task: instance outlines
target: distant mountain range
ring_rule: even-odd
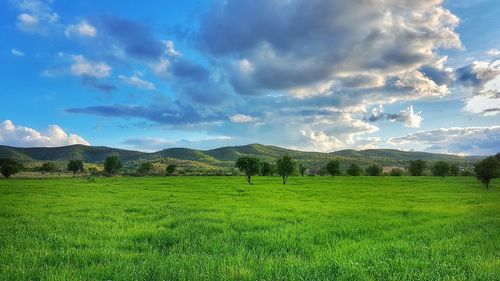
[[[390,149],[344,150],[329,153],[313,152],[307,152],[282,148],[276,146],[256,144],[249,145],[224,147],[208,150],[201,150],[185,148],[171,148],[151,153],[120,149],[101,146],[92,146],[76,145],[57,147],[17,148],[19,147],[0,146],[0,158],[9,158],[24,162],[59,161],[68,161],[72,159],[80,159],[87,163],[101,163],[110,155],[118,155],[127,166],[132,166],[143,161],[150,161],[166,163],[172,163],[183,166],[201,167],[212,169],[234,167],[235,160],[243,156],[249,156],[256,157],[264,161],[272,162],[286,153],[294,159],[305,163],[310,167],[317,167],[325,165],[331,159],[340,160],[341,166],[345,167],[352,163],[364,166],[375,164],[386,166],[406,166],[410,160],[422,159],[430,162],[441,160],[457,163],[467,167],[483,157],[477,156],[464,156],[408,151],[403,151]]]

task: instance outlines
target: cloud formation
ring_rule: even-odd
[[[141,73],[137,73],[132,76],[128,77],[123,75],[119,75],[118,78],[128,85],[132,86],[139,89],[149,90],[153,90],[156,89],[154,83],[141,79],[142,75]]]
[[[83,76],[97,78],[103,78],[107,77],[111,74],[112,68],[104,62],[98,62],[87,60],[84,56],[80,55],[72,55],[73,62],[70,66],[70,74],[77,76]]]
[[[48,128],[41,132],[28,127],[14,125],[11,120],[4,120],[0,125],[0,144],[4,145],[20,147],[50,147],[70,145],[77,144],[90,145],[90,143],[78,135],[74,134],[67,134],[63,129],[56,125],[50,125]]]
[[[68,37],[95,37],[97,33],[97,32],[96,28],[85,20],[83,20],[77,24],[72,25],[68,25],[65,30],[65,35]]]
[[[415,113],[413,107],[412,105],[402,110],[398,113],[392,114],[383,112],[383,107],[381,106],[377,108],[372,108],[372,114],[366,119],[371,122],[382,120],[387,120],[393,122],[399,122],[403,123],[405,127],[412,128],[419,128],[423,119],[420,111]]]
[[[389,139],[389,142],[396,145],[401,144],[422,144],[427,146],[425,150],[433,152],[449,153],[475,155],[491,155],[500,152],[500,126],[493,126],[489,127],[461,127],[443,128],[418,132],[401,137]]]
[[[25,53],[14,48],[11,49],[11,54],[15,56],[22,57],[26,56],[25,55]]]
[[[50,31],[58,27],[58,24],[60,16],[52,10],[50,6],[50,2],[39,0],[17,0],[13,2],[15,5],[21,12],[17,17],[17,27],[21,30],[28,33],[34,33],[43,35],[47,35]]]

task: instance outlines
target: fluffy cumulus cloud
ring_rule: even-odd
[[[441,6],[441,1],[400,1],[380,0],[375,2],[359,1],[354,2],[336,1],[305,1],[297,0],[287,1],[267,0],[249,1],[224,1],[212,10],[201,23],[200,44],[211,54],[219,58],[236,59],[230,72],[231,83],[238,92],[245,94],[257,94],[265,90],[288,90],[300,87],[314,87],[319,84],[340,80],[347,84],[367,88],[385,86],[405,87],[404,95],[408,95],[406,88],[415,88],[415,95],[442,95],[445,90],[426,80],[417,69],[438,59],[435,50],[439,48],[460,48],[461,44],[457,34],[453,31],[459,19]],[[274,11],[280,11],[279,16]]]
[[[27,127],[15,125],[11,120],[6,120],[0,124],[0,144],[4,145],[20,147],[51,147],[77,144],[90,145],[90,143],[80,136],[75,134],[67,134],[63,129],[56,125],[50,125],[47,129],[40,131]]]
[[[59,24],[59,20],[60,16],[52,10],[50,5],[51,1],[33,0],[17,0],[13,2],[20,12],[17,17],[17,27],[21,30],[28,33],[35,33],[39,34],[46,35],[52,30],[58,28]]]
[[[500,152],[500,126],[493,126],[489,127],[467,127],[463,128],[459,127],[434,129],[435,130],[422,131],[407,135],[402,137],[390,139],[390,143],[397,145],[404,144],[421,144],[426,146],[426,150],[434,152],[450,153],[474,155],[488,155]]]
[[[84,20],[74,25],[68,25],[65,30],[65,35],[68,37],[95,37],[97,33],[97,31],[95,27],[87,21]]]
[[[98,78],[102,78],[107,77],[111,74],[112,68],[104,62],[99,62],[88,60],[84,56],[80,55],[76,55],[72,56],[73,62],[70,67],[70,74],[77,76],[82,76]]]
[[[367,119],[368,121],[373,122],[380,120],[388,120],[392,122],[399,122],[403,123],[405,127],[414,128],[419,128],[423,119],[420,112],[414,112],[413,106],[412,105],[402,110],[398,113],[393,114],[389,113],[383,113],[383,107],[381,106],[372,109],[372,113]]]

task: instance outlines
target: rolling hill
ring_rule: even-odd
[[[421,159],[431,162],[441,160],[458,163],[464,166],[468,166],[482,157],[476,156],[464,156],[384,149],[352,150],[344,150],[328,153],[298,151],[269,145],[249,144],[250,145],[224,147],[208,150],[200,150],[184,148],[171,148],[151,153],[120,149],[101,146],[92,146],[76,145],[60,147],[21,148],[5,146],[0,146],[0,158],[11,158],[23,162],[58,161],[68,161],[72,159],[80,159],[87,163],[102,163],[108,155],[117,155],[129,166],[144,161],[153,161],[167,163],[172,162],[183,166],[220,168],[222,169],[234,166],[234,161],[240,157],[245,156],[256,157],[264,161],[274,162],[279,157],[285,154],[289,155],[294,159],[305,163],[312,168],[323,166],[328,161],[332,159],[338,159],[344,168],[352,162],[362,166],[373,164],[385,166],[406,166],[410,160]]]

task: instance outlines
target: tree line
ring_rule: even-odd
[[[304,176],[309,167],[304,163],[295,161],[288,155],[284,155],[273,164],[258,159],[254,157],[242,157],[236,160],[235,167],[244,174],[247,182],[252,185],[251,178],[256,175],[269,176],[276,174],[281,175],[283,184],[285,184],[290,176],[295,173]],[[476,177],[488,188],[492,178],[500,177],[500,152],[494,156],[489,156],[474,164],[474,172]],[[432,175],[440,177],[453,176],[457,176],[461,174],[460,167],[455,163],[448,163],[444,161],[438,161],[429,166]],[[369,166],[365,169],[354,163],[353,163],[345,170],[345,174],[349,176],[359,176],[363,174],[369,176],[379,176],[383,175],[383,168],[375,164]],[[0,173],[7,178],[23,170],[23,165],[11,159],[0,159]],[[114,175],[120,172],[123,167],[123,163],[118,156],[113,155],[107,157],[103,163],[105,175]],[[411,176],[422,176],[426,168],[428,168],[428,163],[423,160],[414,160],[409,162],[408,171]],[[332,176],[338,176],[342,174],[340,163],[338,160],[331,160],[325,166],[320,168],[322,174],[328,174]],[[67,165],[66,170],[72,172],[74,176],[79,172],[84,172],[84,165],[82,160],[70,160]],[[154,167],[153,163],[149,162],[143,162],[137,168],[137,173],[143,175],[150,173]],[[52,162],[45,162],[37,169],[43,172],[56,172],[58,169],[56,164]],[[388,175],[393,176],[403,176],[404,170],[397,168],[393,168]],[[168,174],[173,174],[176,169],[176,165],[170,163],[164,171]],[[462,175],[467,176],[473,175],[466,172],[462,170]],[[92,174],[96,172],[95,168],[89,169]]]

